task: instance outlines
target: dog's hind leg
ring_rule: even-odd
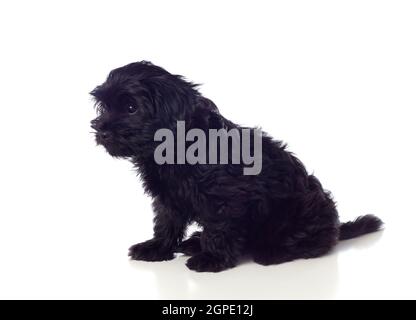
[[[332,236],[328,236],[327,231],[322,231],[322,233],[310,237],[306,237],[302,239],[296,239],[297,236],[286,239],[286,241],[280,245],[272,247],[261,248],[253,251],[253,260],[257,263],[264,265],[278,264],[291,261],[298,259],[306,259],[318,257],[327,254],[335,244]],[[301,234],[301,236],[305,234]]]
[[[335,246],[338,241],[340,224],[334,202],[328,195],[318,192],[312,192],[296,202],[300,205],[295,210],[289,213],[293,218],[293,222],[289,224],[287,228],[278,230],[279,222],[278,217],[272,216],[263,229],[257,232],[258,236],[252,249],[252,253],[254,261],[262,265],[277,264],[290,261],[297,259],[307,259],[321,256],[327,253]],[[294,221],[297,221],[294,227]]]

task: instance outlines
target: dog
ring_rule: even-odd
[[[172,74],[148,61],[142,61],[129,64],[111,71],[104,83],[98,86],[91,92],[98,114],[97,118],[91,121],[97,144],[102,145],[111,156],[128,159],[133,163],[141,178],[146,193],[152,197],[154,214],[154,238],[134,245],[129,250],[129,256],[135,260],[154,261],[171,260],[177,252],[191,257],[186,261],[187,268],[200,272],[218,272],[236,266],[242,257],[249,257],[261,265],[279,264],[297,259],[307,259],[325,255],[340,241],[380,230],[383,222],[374,215],[364,215],[351,222],[341,223],[331,193],[325,190],[317,178],[307,172],[303,164],[292,153],[288,152],[285,144],[262,132],[261,172],[256,175],[243,175],[243,165],[233,163],[159,164],[155,162],[155,150],[161,142],[155,141],[155,133],[162,127],[176,132],[178,121],[184,121],[187,130],[198,129],[206,133],[212,129],[236,129],[239,133],[244,129],[255,130],[251,128],[244,128],[223,117],[214,103],[200,94],[198,86],[181,76]],[[185,239],[186,226],[195,221],[203,229]]]

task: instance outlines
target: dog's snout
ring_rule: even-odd
[[[96,137],[103,141],[109,140],[109,139],[111,136],[111,132],[107,130],[106,126],[105,128],[103,122],[98,120],[99,119],[95,119],[91,121],[91,128],[93,128],[96,132]]]
[[[108,140],[110,137],[110,132],[106,131],[102,131],[98,132],[99,137],[103,140]]]
[[[98,122],[96,120],[92,120],[91,123],[91,128],[98,131],[99,129]]]

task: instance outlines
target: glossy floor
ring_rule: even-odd
[[[301,260],[274,266],[264,267],[248,261],[231,270],[216,274],[191,272],[185,265],[186,257],[181,256],[172,261],[151,263],[128,260],[122,247],[105,241],[94,249],[89,247],[92,238],[83,240],[75,233],[72,247],[69,240],[64,246],[57,246],[54,252],[49,252],[44,248],[27,244],[14,254],[14,259],[2,262],[0,298],[61,298],[172,299],[339,299],[394,298],[415,298],[415,279],[413,272],[416,266],[409,256],[407,250],[397,250],[396,244],[401,240],[388,230],[343,242],[330,254],[324,257],[310,260]]]

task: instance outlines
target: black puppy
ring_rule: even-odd
[[[198,92],[195,85],[149,62],[141,61],[111,71],[106,81],[91,92],[95,99],[99,115],[91,124],[96,131],[96,141],[105,147],[109,154],[115,157],[129,158],[134,164],[142,178],[145,190],[153,198],[154,220],[154,239],[131,246],[129,254],[132,259],[151,261],[168,260],[174,258],[174,251],[193,256],[187,260],[187,266],[192,270],[217,272],[235,266],[242,255],[251,255],[255,262],[265,265],[282,263],[296,259],[317,257],[325,254],[340,240],[348,239],[379,230],[382,224],[381,220],[371,215],[360,216],[354,222],[340,223],[335,204],[329,192],[324,190],[316,177],[308,174],[303,165],[294,155],[285,150],[285,145],[263,133],[261,138],[262,144],[262,171],[257,175],[243,175],[243,164],[157,164],[153,155],[160,142],[154,140],[155,131],[162,128],[171,129],[175,134],[178,120],[184,121],[187,130],[199,128],[208,134],[209,129],[236,129],[240,132],[244,129],[221,116],[216,106]],[[193,234],[188,240],[183,240],[186,227],[195,220],[204,231]]]

